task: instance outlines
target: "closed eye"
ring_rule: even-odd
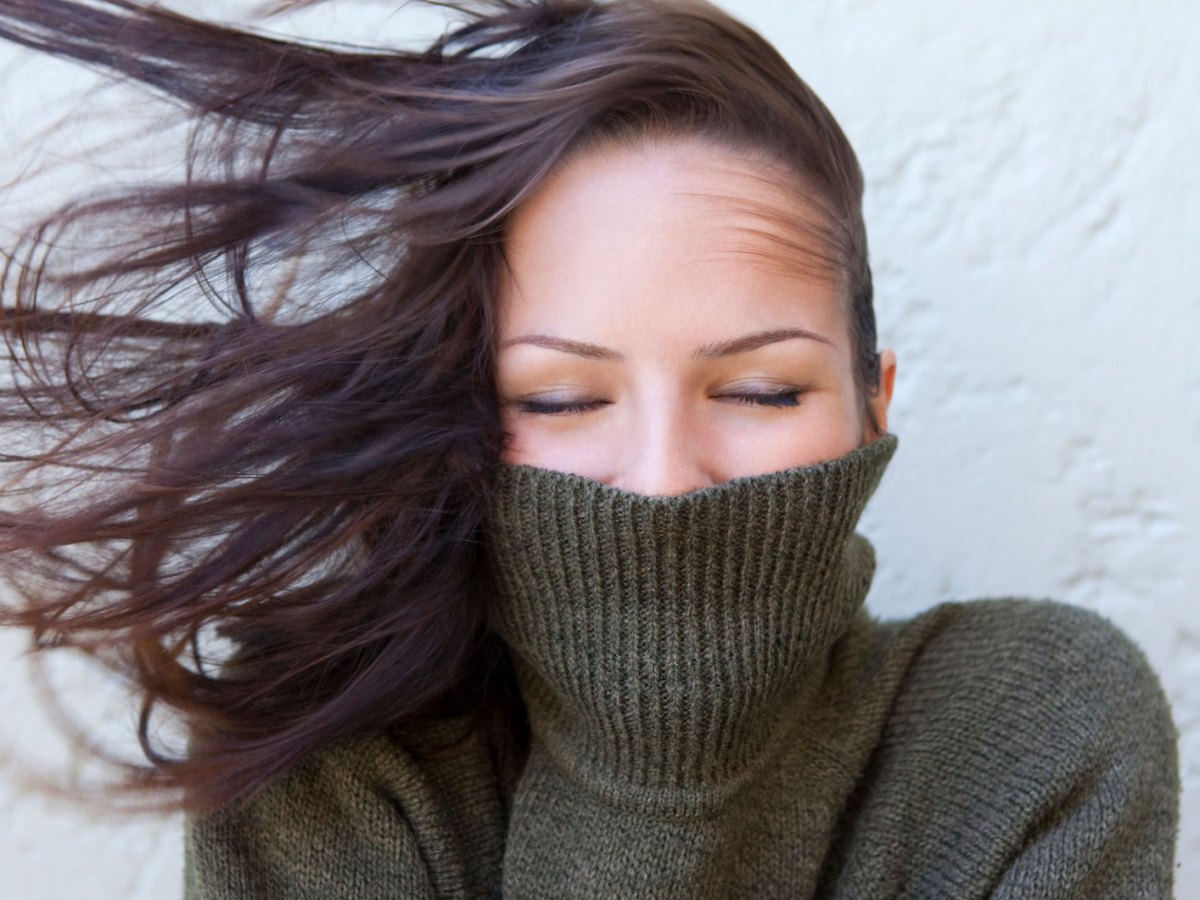
[[[599,400],[595,401],[576,401],[560,402],[536,400],[524,400],[517,403],[520,412],[541,415],[557,415],[584,412],[606,405],[608,401]]]
[[[800,406],[802,391],[797,390],[782,391],[767,393],[746,393],[721,395],[725,397],[753,405],[775,407],[793,407]]]

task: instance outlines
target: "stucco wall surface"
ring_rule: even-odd
[[[868,185],[867,208],[883,343],[896,349],[901,363],[891,425],[902,445],[864,524],[882,563],[868,604],[879,616],[907,616],[944,599],[1015,595],[1055,598],[1102,612],[1137,640],[1160,675],[1175,710],[1185,788],[1176,885],[1179,898],[1200,897],[1200,610],[1195,601],[1200,580],[1200,359],[1200,182],[1194,161],[1200,141],[1200,6],[1189,0],[1015,0],[961,3],[950,0],[730,0],[724,5],[767,34],[835,112],[860,154]],[[0,651],[0,897],[166,899],[179,896],[180,843],[176,819],[125,822],[84,814],[19,786],[16,775],[32,766],[80,766],[47,731],[46,714],[32,698],[18,635],[1,635]],[[274,29],[356,40],[401,39],[409,26],[429,30],[428,18],[392,14],[389,3],[343,1],[279,20]],[[70,95],[85,81],[59,67],[4,57],[7,90],[0,111],[0,140],[7,148],[26,135],[49,94]],[[253,3],[181,1],[170,5],[187,12],[245,20]],[[108,693],[85,705],[118,731],[130,723]],[[63,676],[88,686],[95,677],[76,669]]]

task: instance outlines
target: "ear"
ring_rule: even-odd
[[[879,389],[868,399],[881,435],[888,431],[888,419],[887,414],[893,393],[897,362],[895,353],[890,349],[883,349],[880,353],[880,380]]]

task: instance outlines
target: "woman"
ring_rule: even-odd
[[[28,0],[0,4],[0,35],[131,75],[184,102],[196,115],[189,182],[67,208],[16,250],[5,284],[6,329],[16,360],[4,414],[33,443],[8,489],[3,549],[24,601],[5,620],[32,628],[45,646],[77,646],[132,674],[146,699],[140,734],[153,767],[130,772],[128,788],[174,792],[189,816],[187,890],[190,897],[1168,896],[1179,779],[1170,713],[1145,659],[1114,627],[1078,609],[1014,600],[944,605],[908,622],[877,623],[862,610],[874,557],[853,527],[897,444],[886,427],[896,359],[877,351],[858,162],[831,114],[761,37],[708,5],[651,0],[472,3],[460,28],[422,53],[354,53],[282,43],[111,0],[98,6]],[[192,742],[180,758],[155,745],[152,712],[162,706],[183,718]],[[73,261],[61,252],[73,233],[115,234],[106,259]]]

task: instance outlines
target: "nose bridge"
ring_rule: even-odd
[[[706,462],[702,457],[706,449],[698,434],[699,425],[690,404],[661,392],[654,397],[648,397],[631,410],[629,426],[626,430],[627,442],[622,454],[622,471],[616,486],[635,493],[658,496],[670,496],[688,492],[712,483]]]

